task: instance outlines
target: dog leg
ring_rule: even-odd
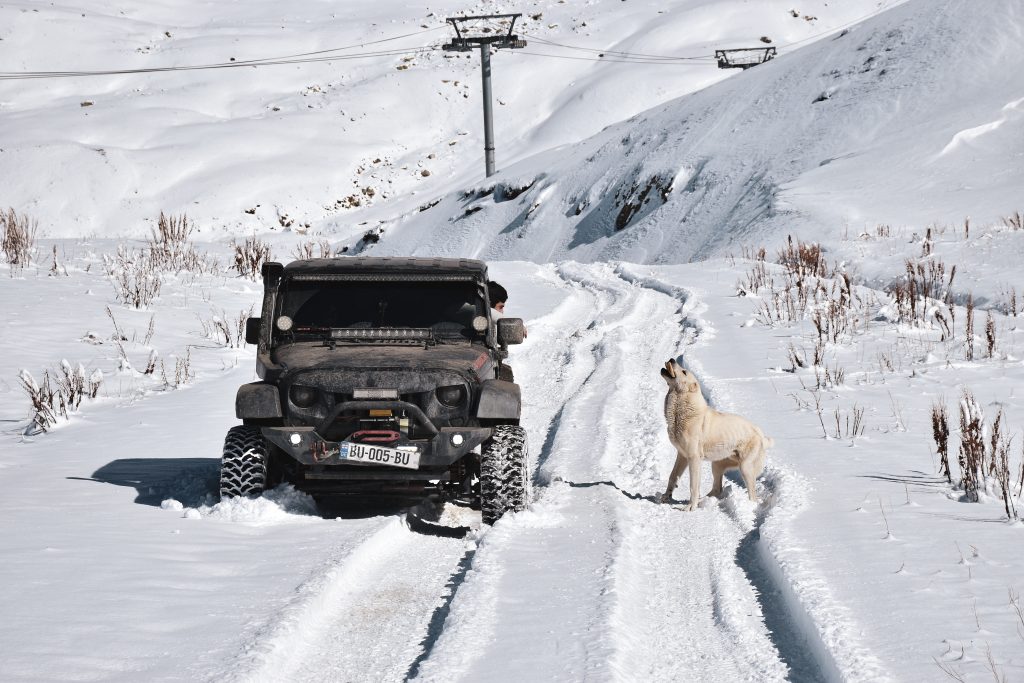
[[[712,461],[713,487],[708,495],[716,497],[720,497],[723,489],[723,477],[725,472],[729,469],[737,466],[736,461],[731,459]]]
[[[699,492],[701,472],[701,459],[698,453],[692,460],[690,464],[690,500],[689,507],[690,511],[696,511],[700,497]]]
[[[677,452],[676,460],[668,480],[666,491],[661,498],[661,502],[666,503],[672,501],[672,494],[678,482],[679,478],[686,469],[687,465],[687,461],[681,452]]]
[[[764,462],[764,453],[760,444],[757,448],[757,452],[748,454],[747,457],[740,459],[739,468],[748,492],[749,499],[755,503],[759,502],[756,490],[756,480],[763,468]]]

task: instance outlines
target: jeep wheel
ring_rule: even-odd
[[[494,428],[493,437],[484,443],[480,460],[480,481],[482,521],[486,524],[493,524],[506,512],[523,510],[526,505],[528,488],[527,471],[527,447],[525,431],[521,426],[500,425]]]
[[[225,439],[220,472],[220,493],[222,499],[237,496],[245,496],[262,493],[266,487],[268,448],[258,428],[250,426],[237,426],[230,429]]]

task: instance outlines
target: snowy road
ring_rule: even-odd
[[[243,680],[402,679],[405,675],[423,680],[674,680],[683,675],[699,680],[783,680],[788,672],[763,621],[757,596],[736,558],[748,529],[737,517],[752,519],[753,511],[739,495],[691,514],[655,502],[669,454],[661,412],[663,382],[653,369],[680,353],[685,331],[678,298],[624,280],[611,266],[565,265],[543,269],[536,275],[562,298],[552,311],[531,323],[531,336],[515,358],[519,381],[527,388],[524,421],[530,431],[534,455],[535,500],[530,511],[505,520],[480,535],[479,543],[415,536],[393,522],[352,550],[310,597],[286,612],[282,625],[254,647],[259,665],[240,676]]]
[[[759,511],[736,488],[722,501],[708,500],[694,513],[656,502],[672,459],[661,415],[665,387],[656,370],[699,337],[700,321],[685,314],[695,308],[677,288],[632,274],[626,266],[568,264],[541,266],[517,264],[502,276],[526,295],[520,305],[530,320],[530,336],[512,357],[518,380],[524,387],[524,423],[529,431],[534,484],[532,508],[481,530],[477,514],[449,509],[450,519],[477,527],[465,540],[412,533],[397,514],[358,519],[319,519],[302,495],[277,491],[255,500],[212,505],[216,464],[213,447],[222,438],[224,409],[246,372],[234,369],[190,389],[103,411],[27,446],[40,459],[48,449],[71,452],[39,487],[55,486],[77,515],[90,520],[91,549],[48,563],[25,590],[33,594],[33,614],[16,615],[0,629],[56,632],[3,663],[4,679],[70,679],[78,669],[109,679],[223,679],[247,681],[368,680],[774,680],[828,679],[798,644],[807,638],[783,599],[761,604],[777,592],[756,558],[756,525],[770,513],[773,482],[767,477]],[[4,543],[60,557],[71,544],[60,516],[22,507],[5,510]],[[70,656],[83,633],[99,628],[108,632],[88,658]],[[0,568],[0,590],[10,593],[26,569],[10,562]],[[14,486],[29,467],[7,471]],[[150,630],[176,638],[173,650]],[[77,616],[69,623],[55,617],[66,610]],[[137,505],[132,505],[125,486],[135,487]]]
[[[661,472],[668,453],[661,412],[664,385],[656,371],[666,358],[678,355],[683,328],[677,299],[623,281],[610,266],[563,266],[555,269],[568,293],[558,310],[533,325],[528,343],[519,357],[529,359],[520,374],[524,386],[531,388],[525,421],[544,442],[537,457],[538,496],[532,511],[505,522],[489,532],[473,563],[480,564],[479,586],[465,585],[453,605],[451,623],[420,670],[427,680],[451,679],[556,680],[673,680],[683,676],[697,680],[780,680],[786,671],[769,639],[755,595],[734,558],[743,531],[728,515],[713,506],[692,515],[655,503],[655,494],[664,484]]]

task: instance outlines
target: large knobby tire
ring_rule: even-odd
[[[483,446],[480,461],[480,481],[482,521],[486,524],[493,524],[506,512],[522,510],[526,507],[528,492],[527,460],[528,456],[525,430],[519,426],[502,425],[494,428],[493,435]]]
[[[265,490],[267,478],[268,447],[258,428],[250,426],[237,426],[230,429],[225,439],[220,471],[220,493],[222,499],[239,496],[258,495]]]

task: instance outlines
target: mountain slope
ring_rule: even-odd
[[[37,217],[42,231],[51,237],[140,235],[160,212],[189,212],[206,234],[241,234],[332,226],[340,238],[365,233],[357,224],[376,220],[375,206],[392,215],[417,208],[424,192],[436,196],[471,185],[483,174],[479,55],[443,52],[438,49],[453,33],[444,20],[449,15],[523,12],[515,30],[529,41],[527,50],[499,50],[494,59],[495,124],[499,167],[557,145],[579,142],[608,125],[734,74],[714,68],[714,48],[756,44],[765,35],[781,47],[809,39],[877,10],[878,0],[806,0],[795,17],[787,0],[765,0],[753,6],[744,0],[596,0],[585,4],[535,0],[514,5],[488,0],[471,3],[442,0],[415,8],[403,0],[334,4],[310,0],[283,5],[267,0],[212,5],[204,0],[159,1],[125,8],[108,0],[82,0],[52,6],[18,0],[0,7],[0,172],[5,181],[0,202]],[[49,71],[147,69],[233,63],[233,68],[9,80],[9,74]],[[248,60],[284,57],[315,60],[311,62],[236,68]],[[681,60],[619,58],[622,52],[688,57]]]
[[[1017,48],[1024,23],[1024,6],[1010,0],[987,3],[983,12],[966,0],[915,0],[810,46],[611,127],[584,142],[527,159],[471,192],[450,196],[430,211],[405,216],[373,253],[440,253],[546,261],[564,259],[680,263],[733,249],[757,236],[797,232],[810,237],[855,232],[883,223],[917,226],[938,222],[960,222],[966,215],[986,223],[1017,208],[1024,148],[1024,57]]]

